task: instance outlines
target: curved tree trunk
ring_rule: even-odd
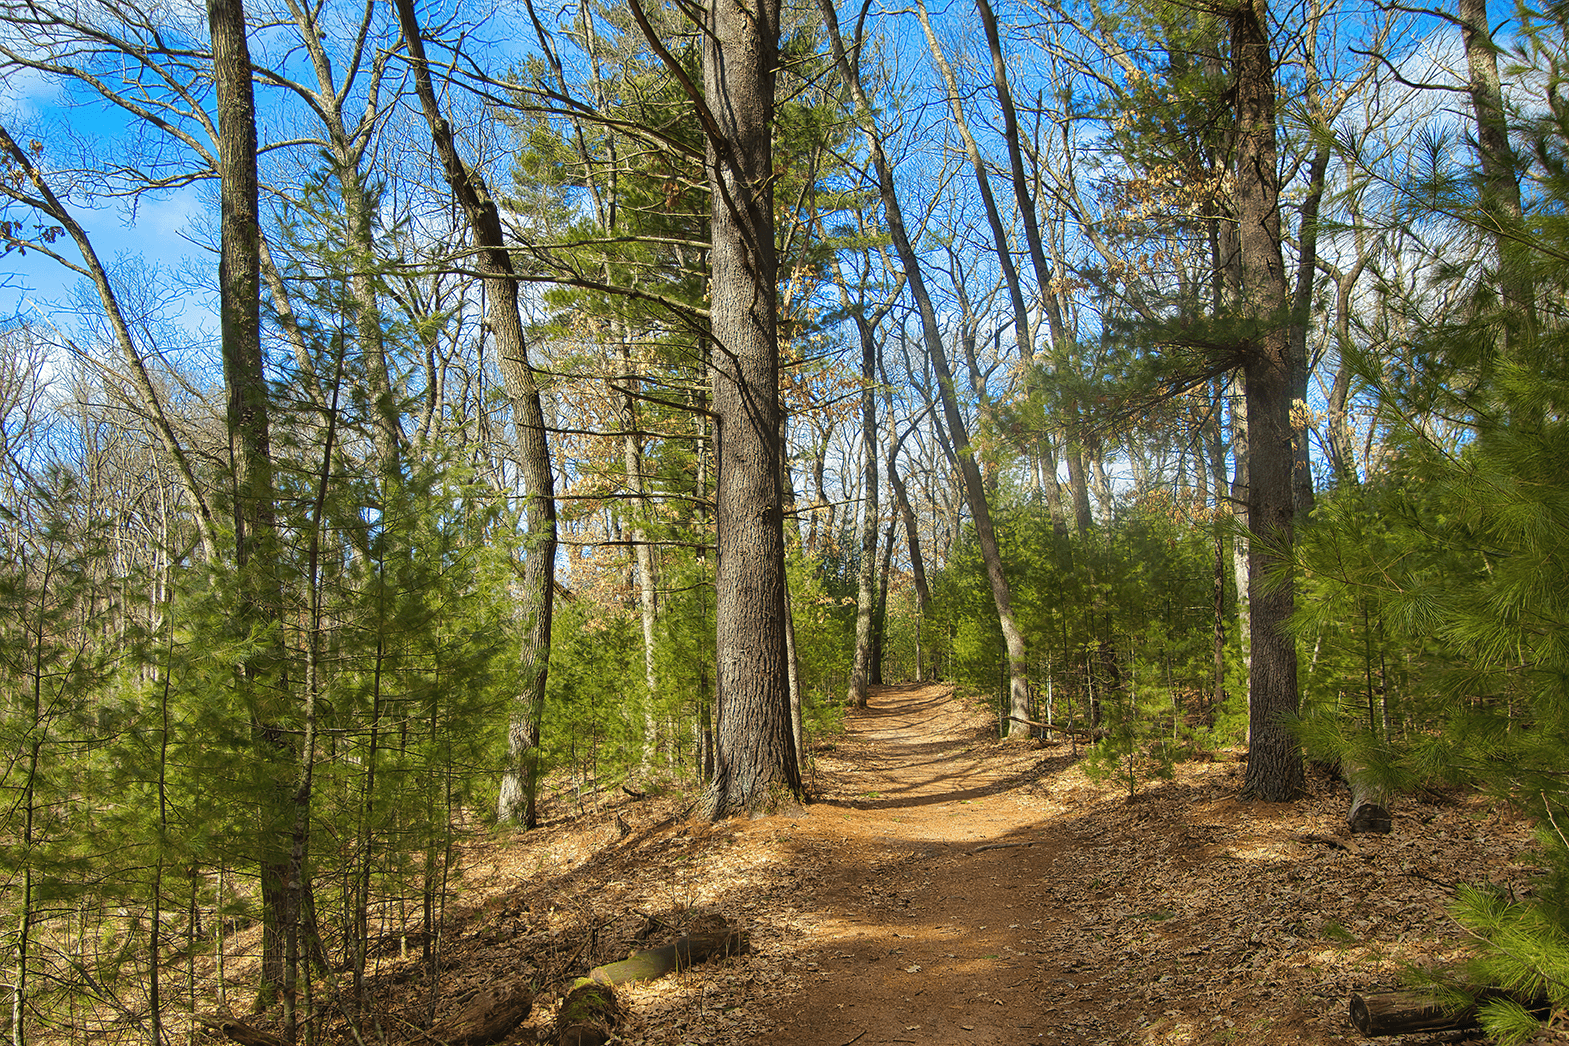
[[[1029,719],[1027,664],[1023,636],[1013,615],[1008,581],[1003,569],[984,479],[970,443],[967,425],[959,408],[953,375],[919,258],[908,235],[891,168],[872,120],[872,108],[844,46],[832,0],[820,0],[833,54],[844,85],[851,94],[872,161],[890,235],[896,249],[920,317],[923,341],[935,372],[942,412],[953,444],[953,455],[960,474],[964,497],[972,515],[981,552],[1008,655],[1010,682],[1010,713],[1022,719]],[[1010,719],[1010,735],[1028,736],[1028,726],[1016,726]]]

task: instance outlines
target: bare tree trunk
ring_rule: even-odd
[[[1298,710],[1297,657],[1294,639],[1284,631],[1294,606],[1294,582],[1275,582],[1268,576],[1277,563],[1290,561],[1294,530],[1292,391],[1288,295],[1281,247],[1274,69],[1269,46],[1267,0],[1245,0],[1230,12],[1237,101],[1236,192],[1244,292],[1243,313],[1258,330],[1246,347],[1244,370],[1250,442],[1248,482],[1250,600],[1251,604],[1250,744],[1246,790],[1259,799],[1279,801],[1297,798],[1305,784],[1302,752],[1286,721]]]
[[[873,655],[873,629],[876,599],[876,568],[877,540],[880,521],[878,485],[876,402],[877,352],[875,333],[866,318],[858,313],[855,317],[862,349],[861,382],[863,501],[859,534],[858,588],[855,645],[851,679],[847,701],[855,708],[866,708]]]
[[[883,537],[880,555],[880,563],[877,573],[877,593],[873,624],[873,637],[870,681],[873,686],[885,684],[884,669],[888,587],[892,553],[896,538],[897,520],[890,514],[888,525]]]
[[[520,600],[524,631],[522,650],[524,689],[515,702],[508,729],[509,764],[502,779],[498,800],[498,818],[530,829],[537,824],[536,800],[539,741],[548,674],[557,534],[553,476],[542,402],[528,357],[514,268],[505,244],[498,209],[481,174],[469,168],[458,154],[452,130],[439,108],[412,0],[395,0],[405,45],[409,51],[416,88],[450,191],[463,209],[478,252],[476,264],[482,274],[488,301],[487,321],[496,338],[500,366],[513,411],[518,451],[526,495],[527,542]]]
[[[618,338],[621,350],[622,372],[618,379],[623,390],[620,404],[623,429],[623,460],[633,519],[630,535],[635,558],[644,654],[644,738],[641,767],[645,775],[650,770],[658,741],[656,721],[653,710],[658,687],[656,665],[657,596],[656,587],[654,550],[647,540],[646,522],[648,515],[640,416],[635,393],[639,377],[638,368],[632,357],[630,339],[624,324],[618,323]]]

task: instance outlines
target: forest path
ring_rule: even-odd
[[[793,812],[712,824],[688,818],[691,796],[607,797],[593,809],[554,802],[554,820],[538,831],[480,842],[464,858],[465,912],[450,929],[444,992],[453,999],[491,977],[524,973],[543,986],[565,985],[587,968],[719,918],[750,931],[752,953],[622,989],[628,1019],[617,1040],[630,1046],[1025,1046],[1032,1043],[1213,1046],[1365,1043],[1346,1021],[1348,995],[1395,987],[1405,965],[1456,963],[1465,943],[1445,911],[1457,882],[1492,882],[1502,890],[1523,890],[1533,872],[1530,825],[1486,800],[1430,795],[1402,800],[1392,835],[1346,835],[1344,785],[1314,772],[1308,796],[1291,805],[1241,801],[1244,765],[1228,750],[1161,769],[1144,762],[1133,777],[1095,780],[1072,743],[999,742],[995,712],[955,697],[945,683],[876,687],[868,709],[849,713],[844,733],[817,740],[808,776],[813,801]],[[549,1037],[557,999],[554,987],[510,1044]],[[1433,1035],[1376,1040],[1380,1046],[1435,1046]],[[414,1006],[423,995],[397,987],[397,1006]]]
[[[1022,787],[1071,755],[1044,758],[1033,744],[998,745],[996,720],[956,699],[946,683],[875,687],[868,708],[849,713],[844,737],[818,760],[817,801],[790,833],[803,867],[816,871],[817,926],[795,945],[803,966],[800,993],[774,1007],[778,1041],[794,1043],[1007,1044],[1093,1041],[1074,1034],[1052,1002],[1075,989],[1075,978],[1065,969],[1076,961],[1058,911],[1041,903],[1040,885],[1063,854],[1072,852],[1072,840],[1051,826],[1051,804]]]

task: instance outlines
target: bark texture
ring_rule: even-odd
[[[704,46],[704,92],[692,98],[707,135],[707,162],[711,191],[711,300],[713,409],[717,422],[716,521],[717,525],[716,608],[717,707],[715,768],[702,804],[707,817],[717,819],[743,812],[760,812],[797,801],[801,785],[791,725],[787,646],[780,433],[777,269],[772,188],[772,130],[779,24],[779,0],[711,0]]]
[[[1241,321],[1245,324],[1244,379],[1251,454],[1248,465],[1249,589],[1251,641],[1249,751],[1246,791],[1259,799],[1282,801],[1297,798],[1304,786],[1303,758],[1288,721],[1298,711],[1297,654],[1294,640],[1283,629],[1294,607],[1293,585],[1270,577],[1277,563],[1289,560],[1294,538],[1294,437],[1291,414],[1293,388],[1290,343],[1290,307],[1282,248],[1275,110],[1275,79],[1268,32],[1267,0],[1243,0],[1230,13],[1237,104],[1236,195],[1242,281]]]
[[[260,334],[260,237],[256,118],[245,11],[241,0],[209,0],[207,7],[219,132],[217,169],[221,206],[219,275],[221,351],[227,396],[226,415],[232,483],[232,522],[241,595],[235,625],[241,635],[265,632],[281,611],[281,595],[272,565],[276,523],[270,437],[269,397]],[[264,648],[240,666],[237,681],[249,710],[260,759],[284,764],[263,803],[263,825],[288,824],[293,781],[288,766],[294,745],[281,725],[280,697],[288,692],[286,684],[262,685],[274,659]],[[266,1004],[286,979],[286,941],[292,930],[289,908],[288,871],[290,842],[286,833],[264,832],[259,846],[263,925],[262,984],[257,1003]]]

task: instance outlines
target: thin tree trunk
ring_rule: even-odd
[[[878,489],[876,387],[878,355],[874,332],[866,318],[857,313],[856,318],[862,353],[861,368],[861,383],[863,503],[859,531],[858,587],[855,643],[851,679],[847,701],[853,707],[866,708],[873,656],[873,631],[876,597],[876,548],[880,519]]]
[[[891,515],[883,538],[877,575],[877,593],[874,617],[870,684],[879,686],[885,684],[884,665],[887,611],[887,601],[892,552],[896,538],[897,521]]]
[[[650,771],[657,746],[658,734],[653,708],[658,687],[656,665],[657,600],[655,572],[654,550],[647,540],[646,522],[648,514],[648,504],[643,473],[643,448],[637,399],[638,367],[632,356],[630,338],[624,324],[618,324],[618,339],[621,354],[622,372],[618,379],[623,390],[620,405],[623,430],[623,463],[632,502],[631,509],[633,520],[629,536],[633,546],[639,596],[639,608],[643,641],[645,693],[644,698],[644,738],[640,765],[645,775]]]
[[[1008,581],[1004,573],[984,481],[970,443],[967,428],[959,408],[953,376],[919,258],[908,235],[891,168],[873,121],[873,110],[863,90],[858,70],[852,67],[839,27],[832,0],[820,0],[830,44],[844,85],[851,94],[874,166],[889,232],[919,312],[924,343],[935,370],[940,399],[967,503],[972,515],[1009,660],[1011,714],[1025,720],[1029,718],[1027,662],[1023,637],[1014,617]],[[1010,719],[1009,736],[1028,736],[1029,728]]]
[[[508,763],[498,795],[498,818],[530,829],[538,824],[536,805],[540,732],[548,676],[557,531],[554,482],[542,402],[528,356],[514,267],[506,247],[498,209],[482,175],[468,167],[459,155],[452,130],[439,108],[412,0],[395,0],[404,40],[412,62],[415,85],[450,191],[465,212],[478,254],[475,262],[483,277],[488,302],[487,321],[496,338],[500,368],[513,411],[518,452],[526,495],[527,541],[521,591],[523,690],[515,701],[508,728]]]
[[[66,230],[82,257],[81,267],[55,257],[72,270],[91,279],[127,369],[128,376],[166,454],[176,469],[182,491],[189,500],[205,560],[212,563],[218,555],[214,512],[206,496],[204,484],[198,480],[194,464],[175,431],[111,283],[85,229],[72,216],[54,193],[30,156],[19,147],[5,128],[0,127],[0,149],[38,195],[34,198],[14,190],[8,194],[47,215]]]

